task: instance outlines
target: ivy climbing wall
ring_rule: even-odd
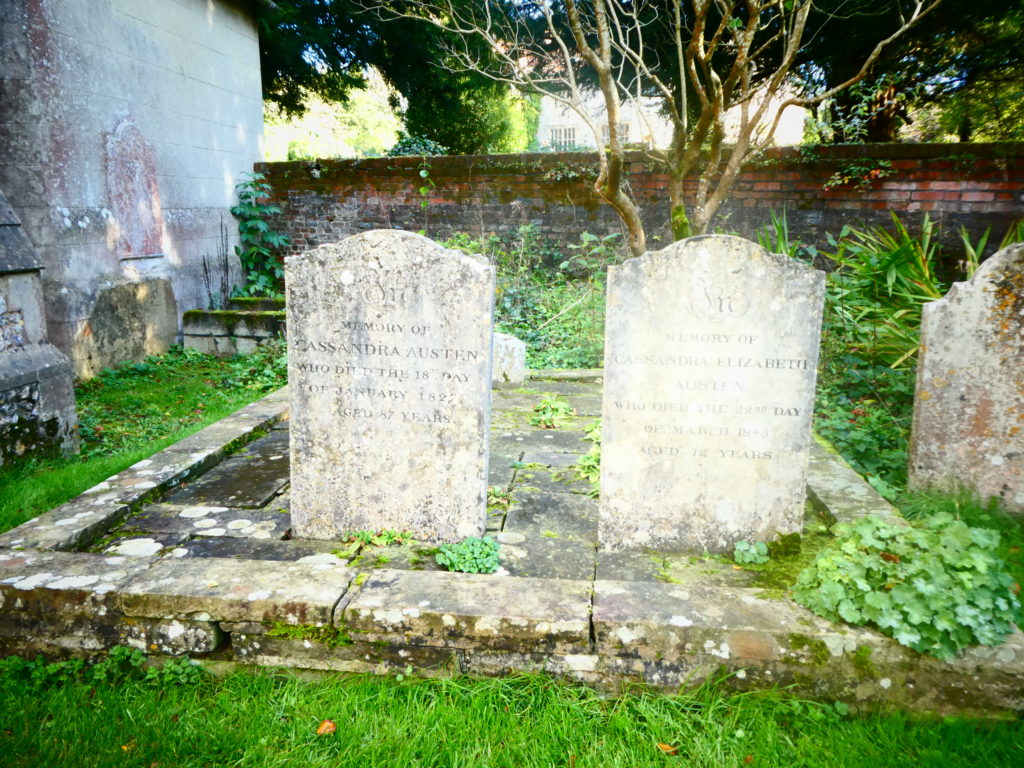
[[[591,188],[597,161],[592,154],[544,154],[302,161],[258,164],[255,169],[266,173],[283,211],[273,224],[291,237],[290,251],[297,253],[371,228],[403,228],[441,238],[463,231],[475,237],[497,234],[533,223],[547,236],[561,243],[577,242],[582,231],[603,235],[621,229],[613,210],[601,203]],[[773,150],[741,176],[713,225],[716,230],[750,236],[771,221],[771,214],[785,212],[791,232],[809,242],[823,242],[826,232],[838,233],[843,225],[887,224],[892,210],[914,228],[926,214],[941,225],[942,238],[957,249],[961,224],[976,238],[990,226],[996,243],[1012,222],[1024,217],[1024,143],[995,144],[861,145]],[[651,248],[668,244],[668,178],[640,153],[630,156],[629,185],[643,212]]]

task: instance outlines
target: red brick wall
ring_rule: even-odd
[[[425,230],[430,237],[443,238],[458,230],[476,236],[499,234],[532,222],[546,235],[560,242],[576,242],[583,231],[601,235],[621,230],[617,216],[594,195],[590,183],[596,161],[593,155],[570,153],[427,158],[429,178],[436,184],[425,196],[420,194],[422,158],[389,158],[258,164],[256,169],[267,174],[283,212],[274,224],[292,237],[294,253],[371,228]],[[785,211],[791,233],[809,242],[823,242],[825,232],[837,233],[844,224],[888,224],[892,210],[914,229],[926,214],[939,223],[943,240],[958,249],[960,225],[965,226],[976,239],[989,226],[997,243],[1012,222],[1024,217],[1024,143],[997,144],[855,145],[817,148],[813,154],[789,149],[775,150],[739,178],[713,225],[718,230],[752,236],[776,214]],[[657,248],[668,242],[667,177],[637,153],[630,166],[629,184],[644,214],[650,247]],[[884,161],[890,165],[861,188],[851,183],[826,188],[830,177],[856,163],[872,169]]]

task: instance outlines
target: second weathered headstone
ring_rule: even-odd
[[[709,236],[686,239],[609,269],[607,304],[599,536],[603,548],[729,551],[738,540],[762,540],[801,529],[806,490],[806,470],[823,299],[824,274],[737,237]]]
[[[419,539],[451,541],[482,533],[485,526],[494,270],[486,261],[442,247],[418,234],[373,230],[286,260],[288,353],[291,408],[291,514],[296,537],[331,539],[356,530],[409,530]]]
[[[493,387],[518,387],[523,385],[529,373],[526,363],[526,346],[524,342],[509,334],[495,332],[493,341],[492,380]]]
[[[995,496],[1008,511],[1024,512],[1024,245],[1018,244],[1000,251],[983,263],[969,282],[954,284],[945,297],[924,306],[909,467],[910,485],[920,489],[930,488],[953,492],[964,488],[985,500]]]

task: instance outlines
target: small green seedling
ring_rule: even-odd
[[[734,544],[734,559],[737,564],[762,564],[768,562],[769,558],[768,548],[766,543],[762,541],[751,543],[741,539]]]
[[[436,562],[450,571],[455,571],[469,573],[494,573],[499,567],[498,543],[486,535],[484,538],[469,537],[458,543],[442,545],[435,557]]]
[[[564,427],[575,414],[575,411],[567,401],[556,396],[544,397],[533,409],[534,414],[530,419],[530,424],[546,429],[558,429]]]

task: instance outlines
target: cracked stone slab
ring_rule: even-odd
[[[424,646],[402,646],[383,643],[369,644],[359,642],[349,645],[332,646],[313,640],[240,633],[232,636],[232,646],[236,659],[243,662],[265,666],[276,666],[353,673],[387,674],[406,673],[411,666],[417,676],[425,677],[446,676],[457,671],[454,649]]]
[[[503,532],[494,537],[500,543],[499,554],[501,567],[514,577],[547,579],[592,580],[594,575],[596,548],[593,542],[567,540],[556,534],[551,536],[529,537],[519,533]]]
[[[531,491],[527,492],[514,492],[513,501],[505,522],[504,530],[536,538],[543,537],[546,533],[555,532],[563,539],[571,541],[596,542],[598,521],[597,500],[578,494],[556,494]]]
[[[838,522],[850,522],[867,515],[876,515],[891,523],[906,524],[897,510],[839,456],[828,451],[815,439],[810,442],[807,482],[808,498],[817,510],[828,514]]]
[[[72,616],[102,616],[117,609],[116,594],[132,579],[145,572],[151,563],[150,559],[34,550],[0,551],[0,615],[19,615],[32,614]]]
[[[492,450],[509,455],[519,452],[529,452],[534,451],[584,454],[590,449],[591,443],[584,439],[585,435],[582,431],[568,430],[551,430],[532,429],[528,430],[515,430],[493,433],[491,439]]]
[[[28,521],[0,535],[0,548],[31,548],[41,550],[69,550],[81,545],[86,545],[103,534],[126,517],[131,509],[129,505],[115,500],[113,494],[98,495],[93,489],[76,498]]]
[[[849,642],[838,628],[791,602],[758,597],[759,589],[714,588],[691,585],[605,581],[595,581],[593,620],[597,653],[615,656],[671,659],[693,654],[707,654],[722,659],[764,661],[792,658],[803,661],[814,661],[815,649],[821,647],[831,656],[841,656]],[[820,641],[821,645],[805,640],[812,636]]]
[[[290,521],[290,513],[291,501],[290,494],[287,487],[281,494],[271,499],[263,508],[268,511],[288,515]]]
[[[589,651],[590,582],[581,581],[531,579],[460,573],[381,570],[372,573],[349,603],[340,619],[350,632],[362,634],[366,639],[414,645],[580,653]]]
[[[171,619],[190,619],[198,621],[248,621],[322,625],[330,623],[334,607],[345,593],[355,572],[341,564],[325,562],[304,563],[181,557],[163,559],[145,573],[130,581],[120,592],[120,606],[126,615]]]
[[[496,486],[507,489],[511,484],[516,472],[516,467],[520,461],[521,451],[515,451],[509,454],[497,454],[492,451],[489,457],[488,476],[488,487]]]
[[[573,469],[580,458],[577,454],[545,451],[530,451],[524,453],[520,462],[522,466],[517,469],[514,484],[539,488],[541,491],[556,493],[587,493],[591,487],[589,482],[580,478]]]
[[[172,621],[124,618],[119,612],[111,611],[104,615],[75,616],[54,612],[43,614],[16,615],[0,614],[0,648],[3,643],[2,638],[16,638],[22,648],[31,648],[43,654],[55,648],[90,650],[108,649],[118,645],[126,645],[146,652],[167,655],[209,653],[220,647],[225,635],[217,623],[170,620]]]
[[[175,505],[167,504],[153,504],[129,518],[119,530],[126,533],[183,534],[185,538],[180,539],[176,544],[192,536],[221,536],[270,540],[281,540],[290,528],[290,515],[264,509],[243,509],[201,504]]]
[[[198,504],[219,505],[237,508],[258,508],[268,503],[287,485],[289,479],[287,456],[283,460],[278,453],[273,458],[257,455],[248,456],[242,455],[226,460],[209,472],[167,498],[169,504]]]
[[[167,553],[167,557],[228,558],[256,561],[284,561],[293,562],[346,564],[347,559],[338,557],[331,552],[340,548],[337,543],[308,540],[266,540],[231,537],[201,537],[186,542]]]

